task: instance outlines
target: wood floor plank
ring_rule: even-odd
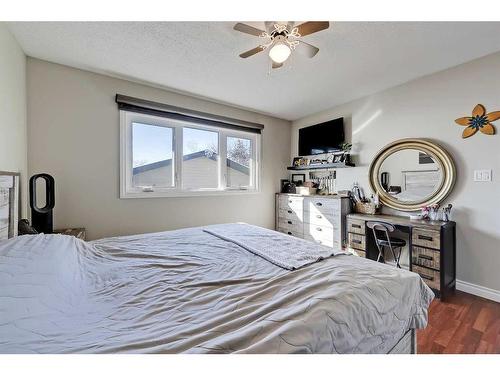
[[[486,330],[491,319],[493,319],[493,312],[490,308],[486,307],[482,307],[474,323],[473,328],[484,333]]]
[[[451,296],[444,302],[436,299],[431,304],[429,311],[429,321],[427,329],[417,331],[417,351],[422,354],[431,353],[483,353],[500,354],[500,304],[495,302],[462,292],[457,291],[455,295]]]

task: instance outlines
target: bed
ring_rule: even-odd
[[[338,250],[328,256],[321,256],[306,265],[287,269],[266,258],[264,250],[273,253],[273,243],[294,249],[296,259],[307,259],[328,251],[324,247],[276,232],[243,224],[229,224],[235,236],[220,234],[229,227],[215,226],[220,232],[201,227],[149,234],[110,238],[89,242],[62,235],[28,235],[0,242],[0,353],[394,353],[415,351],[415,330],[426,327],[428,307],[434,295],[417,274],[354,256]],[[266,238],[268,247],[258,245],[258,239]]]

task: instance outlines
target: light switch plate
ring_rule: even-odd
[[[491,169],[488,169],[484,170],[474,170],[474,181],[479,182],[491,182],[492,180],[492,171]]]

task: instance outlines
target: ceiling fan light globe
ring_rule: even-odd
[[[276,44],[270,49],[269,53],[269,57],[276,63],[282,63],[287,60],[291,53],[291,51],[290,47],[285,44],[279,43],[277,44]]]

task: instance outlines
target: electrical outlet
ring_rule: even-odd
[[[477,182],[491,182],[492,180],[492,170],[490,169],[488,170],[474,170],[474,181]]]

